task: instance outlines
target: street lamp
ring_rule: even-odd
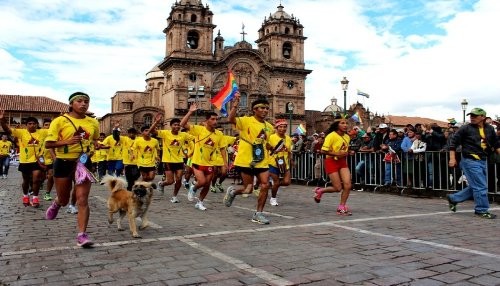
[[[292,118],[293,114],[294,106],[293,102],[288,102],[286,105],[286,111],[289,115],[289,125],[290,129],[289,134],[291,137],[292,133]]]
[[[463,112],[463,122],[465,125],[466,116],[466,112],[468,104],[467,100],[465,99],[463,99],[462,103],[461,101],[461,105]]]
[[[347,113],[346,106],[346,90],[347,92],[349,82],[346,77],[343,77],[343,81],[342,79],[340,83],[341,83],[342,89],[344,92],[344,118]]]

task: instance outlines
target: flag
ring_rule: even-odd
[[[357,91],[357,95],[363,96],[367,98],[369,98],[370,95],[358,89]]]
[[[299,124],[299,127],[298,125],[295,131],[295,133],[301,135],[306,133],[306,128],[302,125],[304,124]]]
[[[228,115],[226,109],[225,110],[225,105],[233,99],[235,95],[239,90],[233,73],[229,69],[226,83],[222,89],[211,99],[211,103],[220,111],[223,116],[227,116]]]
[[[359,113],[359,111],[357,111],[351,116],[351,120],[352,119],[356,122],[360,123],[361,124],[363,123],[361,117]]]

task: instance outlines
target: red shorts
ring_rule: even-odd
[[[336,160],[330,157],[324,159],[324,167],[325,171],[328,175],[334,173],[339,172],[340,169],[344,168],[348,168],[347,162],[347,158],[345,158],[345,157],[338,160]]]
[[[214,171],[214,167],[212,166],[203,166],[195,164],[193,164],[193,168],[197,170],[201,171],[205,174],[203,175],[209,175],[213,173]]]

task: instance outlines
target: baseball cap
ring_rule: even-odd
[[[469,114],[481,116],[486,116],[486,111],[484,109],[476,107],[477,108],[473,108],[467,115],[471,115]]]
[[[377,127],[380,128],[388,128],[387,124],[383,123],[382,123]]]

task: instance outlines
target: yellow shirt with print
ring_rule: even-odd
[[[44,159],[44,163],[45,165],[49,165],[53,164],[53,159],[51,154],[50,149],[49,149],[45,147],[45,142],[47,141],[44,141],[44,143],[42,147],[42,152]]]
[[[136,156],[136,163],[138,167],[156,167],[156,160],[158,156],[159,145],[159,141],[154,138],[150,138],[150,140],[146,140],[142,137],[137,137],[131,147],[132,151]]]
[[[6,141],[0,140],[0,156],[7,157],[5,156],[10,156],[10,151],[12,148],[12,142],[8,140],[6,140]]]
[[[275,133],[270,136],[269,143],[273,149],[275,148],[282,139],[285,141],[283,146],[272,155],[270,156],[269,165],[274,167],[276,168],[278,167],[277,162],[276,163],[277,158],[283,157],[284,161],[285,162],[287,171],[290,167],[289,164],[289,156],[292,149],[292,142],[291,138],[287,135],[285,135],[285,138],[281,138],[278,134]]]
[[[222,132],[218,130],[214,130],[214,132],[210,132],[206,127],[198,125],[192,125],[188,133],[195,137],[194,151],[191,160],[192,164],[196,164],[202,166],[213,166],[213,161],[212,156],[214,156],[215,150],[220,149],[223,144],[224,136]]]
[[[19,129],[11,128],[11,134],[18,139],[19,153],[19,163],[32,163],[36,162],[37,158],[43,154],[43,142],[47,136],[48,130],[46,129],[37,129],[35,132],[31,133],[26,129]]]
[[[340,151],[344,152],[348,151],[349,143],[350,143],[350,139],[349,135],[345,134],[341,136],[336,132],[334,131],[327,135],[323,144],[321,150],[331,152],[340,152]],[[338,158],[334,156],[327,155],[327,157],[334,158],[336,161]]]
[[[92,158],[92,162],[99,162],[106,161],[107,159],[107,153],[108,149],[96,149]],[[98,141],[98,144],[101,145],[102,145],[102,141]]]
[[[121,142],[121,138],[125,136],[120,136],[120,141],[117,142],[113,137],[114,136],[110,135],[106,137],[102,143],[104,145],[110,147],[108,150],[107,156],[107,160],[110,161],[118,160],[122,160],[123,154],[123,143]]]
[[[265,158],[262,161],[255,164],[255,168],[269,168],[269,156],[266,150],[266,145],[270,137],[274,132],[273,126],[267,122],[259,122],[254,116],[236,117],[236,129],[240,131],[239,133],[240,137],[238,148],[238,152],[235,159],[234,165],[236,166],[248,168],[253,160],[253,153],[252,144],[263,144]]]
[[[122,146],[122,156],[123,164],[126,165],[137,165],[137,153],[134,153],[134,152],[131,148],[135,140],[127,136],[120,136],[120,142]]]
[[[79,157],[82,151],[88,153],[91,151],[93,143],[99,136],[99,126],[96,119],[88,116],[82,119],[70,117],[69,115],[65,115],[69,118],[62,116],[58,117],[51,122],[46,141],[53,142],[70,139],[76,134],[81,134],[83,138],[80,144],[78,143],[55,148],[56,158],[65,159],[75,159]]]
[[[183,152],[183,148],[186,142],[193,139],[193,136],[185,132],[180,132],[176,135],[171,132],[171,130],[158,130],[158,138],[162,139],[163,152],[162,153],[162,162],[171,163],[182,163],[185,156]]]
[[[224,166],[224,159],[220,150],[220,148],[218,149],[216,149],[213,156],[212,155],[213,160],[212,164],[215,166]],[[226,162],[228,162],[227,153],[227,147],[235,142],[236,138],[237,137],[227,135],[223,135],[223,143],[221,148],[226,148]]]

